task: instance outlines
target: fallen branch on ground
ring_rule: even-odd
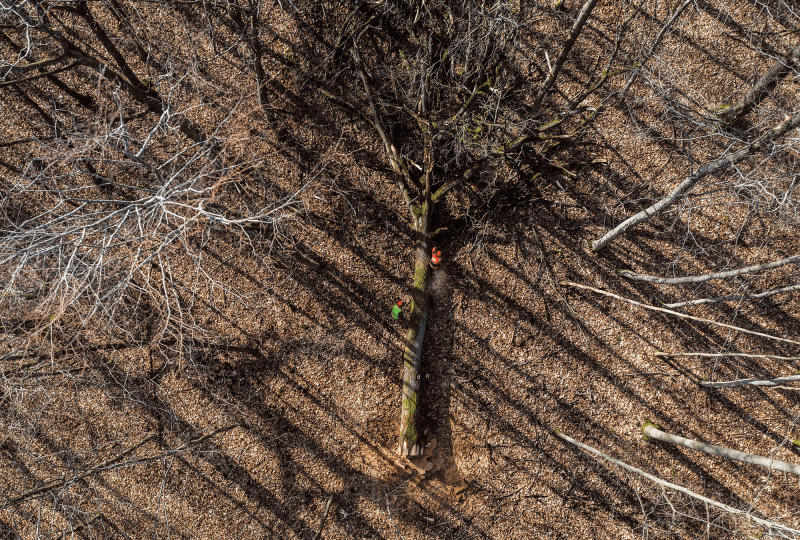
[[[621,297],[615,294],[592,287],[571,282],[564,281],[560,284],[582,289],[590,290],[649,310],[662,312],[682,318],[719,326],[769,339],[793,344],[800,345],[800,342],[753,331],[714,321],[677,312],[666,309],[648,305],[632,300]]]
[[[46,493],[82,479],[94,473],[102,471],[111,465],[134,452],[135,450],[156,439],[156,435],[150,435],[135,445],[127,449],[116,456],[98,465],[70,478],[54,480],[47,482],[43,485],[28,491],[16,497],[6,499],[0,506],[0,510],[38,495]]]
[[[703,304],[731,301],[748,300],[756,300],[778,294],[800,290],[800,284],[769,290],[752,295],[727,296],[725,297],[707,298],[668,304],[662,304],[668,308],[677,308]]]
[[[598,0],[587,0],[581,9],[572,27],[571,31],[560,52],[553,67],[549,71],[546,79],[540,90],[535,97],[532,110],[537,111],[544,98],[555,82],[574,44],[583,31],[583,28]]]
[[[679,357],[683,356],[692,357],[734,357],[757,358],[765,358],[790,361],[795,361],[800,360],[800,357],[790,357],[773,355],[738,353],[713,353],[691,352],[667,353],[659,351],[653,354],[656,357]]]
[[[745,386],[776,387],[788,382],[793,382],[800,381],[800,375],[793,375],[771,379],[764,380],[760,379],[742,379],[730,381],[719,381],[715,382],[711,381],[699,381],[700,385],[707,388],[719,388]]]
[[[320,520],[318,528],[312,540],[319,540],[325,524],[333,499],[333,495],[330,495],[327,500],[324,508],[322,516]]]
[[[795,538],[800,537],[800,531],[771,521],[754,516],[749,512],[737,509],[701,495],[681,486],[663,480],[642,470],[627,464],[557,431],[555,436],[586,451],[594,454],[628,471],[635,473],[656,483],[661,486],[669,488],[699,500],[706,504],[722,510],[731,514],[743,517],[767,528],[771,531],[779,531],[787,538]]]
[[[774,470],[800,475],[800,465],[797,465],[773,459],[705,443],[698,441],[666,433],[661,430],[652,423],[646,423],[642,430],[646,438],[650,438],[677,445],[694,450],[700,451],[727,459],[731,459],[761,466]]]
[[[788,118],[772,129],[768,130],[762,135],[736,152],[725,155],[713,161],[702,164],[699,168],[686,178],[671,192],[656,203],[628,218],[611,230],[607,232],[597,240],[591,243],[591,249],[596,252],[600,250],[630,229],[645,221],[649,220],[674,204],[698,184],[707,176],[726,169],[740,162],[776,139],[783,136],[800,125],[800,113]]]
[[[43,485],[28,491],[16,497],[6,499],[0,506],[0,510],[42,494],[64,487],[96,473],[102,472],[111,468],[118,462],[149,442],[157,439],[156,435],[150,435],[135,445],[96,466],[90,468],[79,474],[68,478],[52,480],[47,482]],[[240,426],[237,424],[220,428],[196,439],[192,440],[165,454],[154,458],[147,458],[148,460],[161,459],[173,453],[184,451],[191,446],[204,442],[218,434],[229,431]]]
[[[624,102],[630,89],[637,77],[640,70],[644,68],[647,63],[652,57],[667,32],[683,11],[687,7],[692,3],[692,0],[687,0],[675,10],[670,18],[663,26],[646,54],[641,60],[636,70],[632,73],[621,94],[620,98],[620,102]]]
[[[73,528],[67,529],[62,530],[60,534],[54,540],[61,540],[69,535],[74,537],[75,533],[79,533],[84,529],[92,525],[103,517],[101,513],[97,513],[91,520],[86,523]]]
[[[800,254],[780,260],[746,267],[739,269],[696,276],[688,276],[673,278],[666,278],[644,274],[640,274],[624,270],[620,271],[620,275],[625,278],[637,281],[644,281],[652,283],[675,285],[673,284],[700,283],[717,279],[722,279],[779,267],[796,262],[800,262]]]

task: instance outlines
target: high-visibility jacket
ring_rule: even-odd
[[[431,261],[434,265],[438,265],[441,261],[441,257],[437,256],[436,252],[435,254],[434,252],[431,257]]]
[[[403,310],[402,309],[399,305],[395,304],[392,310],[391,315],[394,320],[399,320],[401,316]]]

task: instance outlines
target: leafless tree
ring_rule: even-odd
[[[0,0],[0,95],[11,111],[0,131],[2,182],[0,189],[0,321],[2,336],[0,387],[4,398],[2,447],[16,463],[36,462],[33,472],[15,474],[0,503],[33,517],[36,503],[63,515],[45,534],[61,537],[111,521],[82,503],[106,473],[121,467],[170,463],[195,451],[221,456],[211,437],[239,424],[235,406],[221,429],[192,430],[161,402],[159,377],[178,362],[200,387],[212,354],[259,356],[259,343],[205,324],[200,314],[219,313],[212,298],[234,299],[252,312],[236,282],[218,275],[208,253],[223,245],[266,268],[285,264],[286,254],[315,271],[320,264],[294,249],[293,232],[307,216],[299,199],[307,186],[320,182],[364,196],[398,219],[414,261],[408,327],[405,339],[397,453],[412,458],[422,455],[425,442],[420,430],[424,338],[430,312],[431,248],[443,247],[457,228],[490,218],[496,210],[530,202],[536,180],[549,171],[575,178],[575,170],[603,164],[582,148],[610,105],[633,115],[647,100],[677,127],[671,143],[683,142],[684,179],[666,195],[641,200],[632,216],[612,216],[619,223],[590,246],[598,252],[639,226],[670,227],[671,220],[717,204],[741,203],[755,213],[793,224],[797,216],[797,106],[781,94],[797,67],[797,45],[783,32],[755,32],[740,25],[737,36],[761,56],[760,73],[732,93],[729,105],[707,102],[666,66],[665,47],[682,37],[681,23],[708,5],[684,1],[663,8],[628,2],[614,4],[615,32],[602,35],[591,19],[610,4],[587,0],[557,12],[561,34],[547,44],[534,31],[538,18],[554,6],[515,2],[368,1],[351,4],[304,1],[199,3],[102,0],[90,3]],[[51,398],[74,387],[130,406],[137,426],[152,420],[165,431],[156,435],[142,427],[78,453],[42,444],[40,431],[63,418],[50,412]],[[548,283],[572,311],[559,287],[584,288],[651,311],[791,345],[797,340],[673,310],[700,304],[756,300],[797,291],[793,283],[753,293],[736,290],[657,307],[554,277],[535,227],[533,231]],[[670,285],[730,279],[798,262],[785,255],[779,260],[705,273],[694,280],[623,271],[623,278]],[[790,376],[700,384],[708,387],[742,385],[772,387],[796,380]],[[725,512],[749,518],[747,513],[662,481],[661,485]],[[631,49],[629,27],[639,17],[648,18],[646,37]],[[790,536],[796,532],[764,517],[758,523]],[[577,49],[595,52],[594,68],[576,54]],[[276,179],[294,174],[291,191]],[[331,504],[327,504],[316,534],[320,535]],[[184,42],[169,30],[186,28]],[[151,361],[139,366],[133,356]]]
[[[441,209],[452,194],[476,185],[494,186],[489,192],[495,197],[510,174],[532,170],[532,161],[566,170],[548,155],[557,146],[580,137],[597,117],[598,110],[583,103],[601,89],[606,81],[627,69],[612,69],[631,14],[621,15],[615,46],[608,56],[605,71],[586,82],[584,89],[561,106],[543,106],[597,2],[589,0],[581,7],[552,67],[547,51],[532,49],[548,63],[548,71],[531,104],[526,103],[523,92],[527,89],[515,50],[532,47],[520,33],[524,23],[535,15],[531,5],[519,11],[513,5],[498,3],[491,7],[476,3],[451,4],[385,3],[355,8],[340,27],[335,49],[327,58],[341,58],[343,62],[326,64],[328,71],[313,81],[321,95],[373,131],[382,149],[405,209],[402,213],[414,240],[415,264],[412,301],[404,360],[403,391],[398,453],[411,457],[423,455],[417,428],[422,346],[428,314],[431,249],[455,221],[480,214],[482,202],[460,207],[451,221],[440,219]],[[547,135],[554,128],[567,129],[564,135]],[[386,28],[401,29],[397,38]]]

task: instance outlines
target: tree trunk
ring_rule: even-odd
[[[737,152],[721,157],[715,161],[703,164],[691,175],[682,182],[668,195],[656,203],[629,218],[591,244],[592,251],[598,251],[633,227],[652,218],[671,206],[696,185],[707,175],[723,170],[741,161],[763,146],[800,125],[800,113],[785,120]]]
[[[665,433],[652,424],[647,424],[643,429],[643,433],[647,437],[688,448],[693,450],[697,450],[721,457],[758,465],[766,467],[770,469],[800,475],[800,465],[797,465],[773,459],[746,453],[731,449],[708,444],[693,440]]]
[[[620,273],[624,278],[639,281],[644,281],[653,283],[673,285],[691,283],[700,283],[717,279],[723,279],[736,276],[770,269],[797,262],[800,263],[800,255],[796,255],[780,260],[746,267],[738,269],[696,276],[688,276],[672,278],[665,278],[661,277],[635,273],[623,270]]]
[[[422,225],[417,242],[412,303],[404,354],[402,407],[398,451],[400,455],[412,457],[423,455],[423,450],[417,430],[417,409],[419,398],[421,355],[426,327],[429,306],[427,285],[430,277],[429,266],[429,254],[431,243],[429,232],[430,220],[428,214],[429,203],[426,207]]]

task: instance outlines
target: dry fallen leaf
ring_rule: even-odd
[[[423,449],[423,456],[411,459],[409,461],[411,465],[418,473],[422,475],[426,473],[439,471],[440,467],[438,464],[434,464],[429,461],[429,459],[433,454],[433,452],[437,446],[437,439],[433,438]]]

